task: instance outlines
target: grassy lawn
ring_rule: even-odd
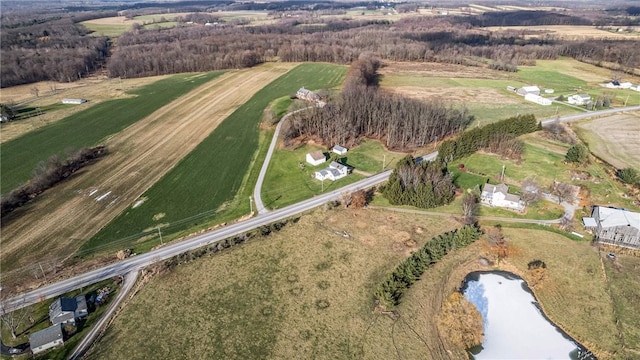
[[[132,23],[126,24],[102,24],[94,23],[89,21],[81,22],[82,26],[83,25],[88,29],[92,31],[91,36],[106,36],[112,38],[117,37],[128,31],[132,30]]]
[[[621,254],[617,253],[615,262],[607,258],[603,258],[604,266],[608,280],[610,296],[612,300],[616,319],[620,322],[619,327],[622,333],[622,338],[626,347],[622,352],[621,357],[628,358],[637,358],[640,353],[640,313],[637,306],[640,302],[640,289],[638,286],[638,280],[640,277],[640,258],[636,256]]]
[[[15,139],[4,143],[0,145],[0,155],[1,177],[0,193],[4,194],[28,180],[37,164],[53,155],[57,155],[66,158],[65,151],[69,149],[77,149],[98,144],[107,137],[120,131],[195,88],[222,74],[222,72],[214,72],[201,76],[194,76],[190,74],[177,75],[134,90],[129,93],[136,96],[130,98],[106,101],[44,127],[37,129]]]
[[[397,161],[407,154],[386,150],[379,141],[364,140],[361,144],[348,150],[346,156],[339,156],[324,148],[314,145],[304,145],[294,149],[277,149],[273,155],[264,181],[262,195],[265,206],[272,208],[282,207],[306,199],[323,192],[330,191],[362,179],[367,174],[360,174],[358,171],[370,174],[381,172],[384,161],[386,161],[385,170],[393,167]],[[327,167],[333,157],[339,158],[344,163],[354,168],[354,172],[346,177],[335,182],[328,180],[322,182],[314,178],[314,172]],[[305,161],[306,154],[319,149],[329,155],[327,162],[315,167]],[[298,163],[303,163],[302,169]]]
[[[256,158],[261,147],[260,140],[265,141],[267,147],[270,140],[260,134],[260,124],[265,108],[274,100],[293,93],[303,86],[313,89],[337,86],[342,81],[346,68],[342,66],[309,63],[300,65],[266,86],[226,119],[200,144],[173,169],[142,196],[147,199],[142,207],[128,209],[114,220],[83,246],[80,253],[85,254],[115,245],[115,247],[138,246],[143,250],[159,243],[159,238],[153,228],[158,225],[162,226],[165,239],[184,233],[187,229],[206,228],[211,224],[223,222],[249,213],[249,198],[255,183],[263,158]]]
[[[313,166],[305,162],[306,153],[318,150],[328,153],[327,149],[312,145],[303,145],[294,150],[282,149],[274,152],[263,184],[262,197],[264,205],[268,208],[280,208],[328,191],[331,191],[364,178],[364,176],[353,173],[344,178],[335,181],[327,180],[323,182],[314,178],[315,171],[328,167],[331,160],[331,155],[326,162],[318,166]],[[304,164],[301,168],[298,163]]]
[[[602,358],[615,358],[611,355],[621,350],[611,302],[608,293],[597,251],[586,242],[577,242],[552,232],[534,229],[504,229],[510,249],[509,257],[497,267],[484,267],[477,262],[480,256],[490,257],[482,240],[464,249],[452,252],[432,267],[406,293],[397,309],[398,317],[394,319],[375,310],[372,295],[377,284],[397,263],[435,235],[459,226],[451,219],[373,210],[336,210],[318,210],[267,238],[261,237],[221,253],[179,266],[154,278],[131,300],[90,354],[87,359],[141,359],[161,355],[165,358],[182,358],[187,346],[190,358],[261,359],[301,358],[336,359],[426,358],[433,359],[460,359],[467,355],[441,336],[435,324],[444,298],[457,289],[465,275],[471,271],[499,269],[511,271],[531,282],[526,263],[534,259],[542,259],[547,265],[547,277],[533,290],[547,317]],[[634,279],[632,270],[624,281],[610,277],[612,284],[630,287],[624,295],[636,294],[640,286]],[[345,230],[352,236],[347,240],[338,234]],[[629,301],[628,312],[638,307]],[[637,328],[630,317],[631,328]]]
[[[0,326],[1,332],[4,345],[15,346],[29,342],[29,335],[37,331],[43,330],[51,325],[49,318],[49,307],[58,297],[35,304],[24,309],[34,321],[32,325],[27,316],[17,330],[18,337],[13,339],[9,330],[3,322]],[[109,305],[108,301],[101,306],[90,305],[88,301],[87,302],[90,311],[87,319],[77,323],[76,333],[65,341],[64,345],[56,348],[39,357],[53,360],[66,359],[84,336],[85,336],[94,324],[98,321]],[[117,294],[119,286],[111,280],[106,280],[82,289],[75,290],[60,297],[75,297],[81,294],[95,294],[97,290],[108,286],[111,290],[108,300],[113,299]],[[25,354],[16,358],[18,359],[28,359],[32,357]]]

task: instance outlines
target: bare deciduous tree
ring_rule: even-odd
[[[552,194],[556,195],[558,199],[558,203],[562,203],[563,201],[570,202],[574,201],[574,195],[573,197],[574,189],[570,184],[564,183],[555,182],[551,189]]]
[[[467,192],[463,197],[461,206],[462,210],[463,222],[466,225],[470,225],[476,223],[477,219],[477,214],[479,207],[478,197],[477,194]]]
[[[522,186],[522,190],[521,199],[526,205],[535,204],[541,197],[541,188],[537,183],[534,178],[528,178],[523,181]]]

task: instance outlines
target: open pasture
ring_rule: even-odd
[[[259,171],[263,158],[256,158],[259,149],[260,125],[264,111],[270,102],[283,96],[293,94],[302,86],[312,89],[333,87],[341,83],[346,67],[324,64],[302,64],[291,70],[296,64],[285,63],[281,64],[269,64],[259,68],[271,69],[273,76],[269,84],[249,98],[231,114],[207,137],[173,169],[137,199],[129,199],[130,207],[83,246],[82,253],[98,252],[104,249],[136,246],[140,249],[148,249],[148,244],[142,244],[146,240],[154,245],[160,242],[154,228],[159,225],[165,235],[196,228],[206,228],[212,224],[229,220],[230,214],[235,218],[249,213],[249,196],[252,192],[255,180],[253,171]],[[235,93],[242,93],[235,89],[256,86],[252,83],[236,84],[228,86]],[[282,75],[276,80],[274,75]]]
[[[510,249],[509,257],[497,267],[481,266],[477,260],[482,256],[492,258],[481,240],[464,249],[452,252],[430,268],[405,294],[393,318],[375,310],[372,297],[376,286],[397,263],[435,235],[460,226],[450,218],[390,212],[379,210],[335,210],[317,210],[301,218],[299,222],[267,237],[261,237],[219,254],[179,266],[152,279],[131,301],[88,355],[89,359],[147,358],[159,354],[166,358],[182,358],[187,345],[190,358],[263,359],[301,358],[336,359],[424,358],[443,359],[465,358],[465,352],[442,337],[436,326],[443,300],[459,287],[465,275],[470,271],[500,269],[515,272],[530,281],[526,263],[540,258],[547,263],[547,278],[534,290],[546,314],[572,336],[588,346],[593,345],[599,358],[613,359],[612,353],[622,350],[597,251],[587,242],[576,242],[549,231],[525,229],[504,229]],[[627,279],[619,285],[628,284],[636,291],[640,286]],[[349,240],[341,237],[342,230],[350,234]],[[630,312],[633,305],[625,303]]]
[[[640,169],[640,114],[639,112],[607,116],[578,123],[576,127],[579,135],[582,139],[588,143],[591,152],[610,164],[619,169],[629,167]]]
[[[32,203],[3,219],[2,258],[3,270],[31,264],[37,260],[42,261],[56,256],[63,259],[69,256],[137,199],[146,190],[171,169],[204,139],[229,115],[248,100],[259,89],[290,69],[294,64],[271,64],[264,66],[227,73],[212,80],[219,73],[179,75],[187,82],[200,80],[204,84],[185,95],[170,102],[155,112],[108,139],[105,143],[112,153],[83,170],[67,181],[46,192]],[[149,86],[156,98],[162,98],[159,87]],[[244,91],[236,91],[236,86],[242,87]]]

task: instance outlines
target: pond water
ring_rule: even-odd
[[[512,274],[504,272],[474,272],[467,275],[463,288],[463,293],[467,300],[474,304],[482,315],[484,326],[484,336],[482,345],[470,350],[476,360],[489,359],[581,359],[580,354],[585,352],[582,347],[548,320],[540,310],[536,300],[524,280]],[[584,357],[585,360],[593,357]]]

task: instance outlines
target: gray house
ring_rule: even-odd
[[[592,229],[598,242],[614,245],[632,248],[640,248],[640,213],[630,211],[625,209],[621,209],[610,207],[594,206],[591,218],[583,218],[585,226]]]
[[[31,350],[34,355],[41,353],[49,349],[64,343],[63,333],[62,328],[62,324],[58,324],[49,327],[45,329],[32,333],[29,337],[29,341]]]
[[[76,320],[87,316],[88,312],[86,300],[84,295],[80,295],[75,298],[59,298],[50,305],[49,314],[50,321],[53,325],[69,323],[74,325]]]

